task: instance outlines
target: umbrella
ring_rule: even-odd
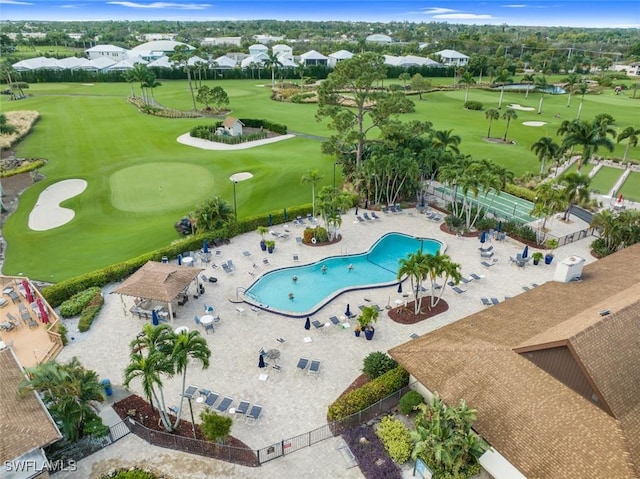
[[[29,303],[33,303],[33,296],[31,291],[29,285],[28,281],[25,279],[22,280],[22,285],[24,289],[26,298]]]
[[[310,318],[308,317],[307,316],[304,327],[307,330],[309,330],[311,326],[310,322]]]
[[[283,218],[286,223],[287,220],[287,212],[286,207],[283,211]]]
[[[349,317],[350,316],[351,316],[350,306],[348,303],[347,306],[345,313],[345,316]]]
[[[49,320],[48,313],[41,299],[39,298],[38,297],[37,302],[37,303],[40,313],[41,320],[43,324],[48,324]]]
[[[425,200],[424,196],[421,196],[420,202],[420,206],[423,207],[425,206]]]
[[[177,257],[177,261],[178,265],[182,265],[182,254],[178,254]]]
[[[156,310],[153,310],[152,313],[152,324],[155,326],[159,325],[159,318]]]
[[[368,209],[368,199],[367,201],[366,199],[364,208],[367,209]]]
[[[480,242],[484,244],[486,241],[486,231],[483,231],[480,238]]]
[[[403,283],[399,282],[397,291],[398,293],[402,293],[402,284]]]
[[[259,358],[258,367],[260,368],[264,368],[266,367],[262,353],[259,354]]]
[[[205,239],[203,242],[202,252],[205,253],[209,253],[209,245],[208,240]]]
[[[528,245],[525,245],[522,255],[522,257],[523,259],[528,257]]]
[[[358,213],[358,206],[356,206],[355,210],[355,214],[357,217]]]
[[[501,232],[502,230],[502,220],[500,220],[497,225],[497,232]]]
[[[272,214],[269,214],[268,221],[268,226],[272,226],[273,224],[273,219]]]
[[[620,194],[617,201],[619,202],[617,203],[622,203],[623,201],[623,196],[624,195]]]

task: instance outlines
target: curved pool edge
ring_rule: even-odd
[[[313,308],[304,312],[298,312],[279,309],[273,309],[266,305],[257,301],[246,294],[246,290],[248,290],[266,275],[278,271],[285,270],[296,266],[288,265],[264,272],[253,280],[242,292],[242,301],[252,307],[281,316],[293,318],[305,318],[316,314],[333,301],[343,294],[349,292],[384,288],[398,284],[398,280],[382,283],[375,283],[368,285],[361,285],[339,289],[319,303]],[[305,266],[316,264],[332,258],[342,258],[371,253],[379,242],[390,234],[398,234],[411,237],[422,240],[431,240],[440,244],[440,253],[445,253],[448,247],[448,243],[438,239],[433,238],[421,237],[396,231],[390,231],[379,237],[367,251],[345,255],[337,255],[327,256],[317,261],[309,263],[304,263]],[[407,278],[403,278],[400,282],[404,282]]]

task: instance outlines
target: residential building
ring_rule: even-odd
[[[270,49],[266,46],[262,44],[254,44],[249,47],[249,55],[252,56],[256,56],[262,54],[267,54],[269,50]]]
[[[305,67],[314,66],[324,65],[324,66],[328,65],[329,58],[325,56],[314,50],[312,50],[305,53],[300,56],[300,61]]]
[[[129,57],[129,51],[121,47],[116,46],[112,45],[97,45],[93,47],[85,50],[85,53],[90,60],[102,57],[108,58],[117,62],[124,60]]]
[[[454,66],[458,67],[467,65],[469,61],[469,57],[461,53],[454,50],[446,49],[434,53],[440,57],[440,62],[446,66]]]
[[[370,43],[389,44],[393,42],[393,40],[390,36],[382,34],[374,34],[370,35],[365,38],[365,42]]]
[[[288,45],[282,44],[278,44],[272,47],[272,53],[278,57],[283,56],[291,58],[293,57],[293,48]]]
[[[215,46],[226,45],[241,46],[242,42],[242,37],[206,37],[200,42],[202,46]]]
[[[349,59],[353,57],[353,53],[346,50],[339,50],[339,51],[332,53],[328,55],[328,62],[329,66],[333,67],[342,60]]]

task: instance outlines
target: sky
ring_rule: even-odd
[[[0,0],[0,20],[165,20],[180,21],[197,20],[201,21],[266,19],[287,20],[310,20],[314,21],[333,20],[364,22],[406,21],[411,22],[440,22],[474,24],[490,24],[614,28],[640,28],[640,0],[488,0],[484,1],[444,0],[431,1],[413,0],[296,0],[184,0],[162,1],[140,0],[125,1],[115,0]]]

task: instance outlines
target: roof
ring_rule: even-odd
[[[393,41],[391,37],[387,35],[381,34],[373,34],[366,37],[365,41],[370,42],[375,42],[390,43]]]
[[[446,49],[434,53],[444,58],[466,58],[468,59],[469,57],[461,53],[454,50]]]
[[[150,68],[154,67],[161,68],[166,68],[170,69],[173,68],[173,63],[169,58],[169,57],[165,55],[152,61],[147,65]]]
[[[228,128],[232,127],[237,123],[239,123],[244,126],[244,124],[238,119],[234,117],[227,116],[223,122],[223,127]]]
[[[237,64],[236,60],[233,59],[225,55],[219,57],[214,60],[217,65],[216,69],[217,68],[234,68]]]
[[[62,438],[61,434],[38,395],[34,392],[22,397],[17,396],[16,392],[20,383],[25,379],[25,375],[11,348],[0,349],[0,411],[2,411],[2,421],[0,421],[0,464],[17,458],[35,449],[46,446]]]
[[[128,51],[124,48],[112,45],[97,45],[95,46],[85,50],[85,52],[124,52]]]
[[[489,443],[529,478],[601,477],[629,479],[640,475],[640,375],[640,274],[640,243],[586,266],[583,271],[583,282],[548,283],[393,349],[389,353],[429,390],[438,392],[448,404],[464,398],[469,406],[478,410],[476,429]],[[532,361],[528,353],[561,345],[567,349],[606,407],[601,408]],[[612,313],[603,317],[598,313],[608,309]]]
[[[310,51],[304,53],[300,56],[302,60],[319,59],[327,59],[327,57],[318,52],[314,50],[310,50]]]
[[[249,50],[258,50],[266,52],[270,49],[266,46],[261,44],[254,44],[249,47]]]
[[[198,275],[203,269],[199,268],[154,262],[150,260],[123,282],[113,293],[165,302],[172,302],[181,294]]]
[[[186,45],[189,50],[195,50],[194,47],[185,43],[171,40],[158,40],[144,43],[133,48],[132,47],[132,51],[145,51],[168,52],[173,52],[176,46],[182,45]]]
[[[350,52],[346,50],[340,50],[338,51],[330,54],[329,57],[340,60],[343,59],[349,59],[353,57],[353,53]]]

